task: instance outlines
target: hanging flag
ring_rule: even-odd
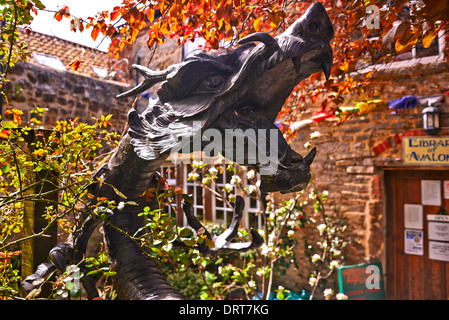
[[[417,97],[413,96],[404,96],[403,98],[388,101],[389,107],[391,109],[399,110],[402,109],[412,108],[416,107],[419,103],[419,99]]]

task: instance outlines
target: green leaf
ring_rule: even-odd
[[[74,285],[70,290],[70,296],[75,299],[80,297],[82,292],[81,288],[77,285]]]
[[[279,291],[276,296],[278,300],[284,300],[285,297],[283,292],[281,291]]]
[[[212,249],[215,248],[215,245],[213,241],[208,238],[205,238],[205,242],[208,247]]]
[[[188,246],[193,246],[195,244],[195,240],[193,239],[187,239],[183,240],[183,243]]]
[[[4,174],[5,172],[5,174],[9,172],[11,168],[10,165],[6,164],[1,168],[3,169],[1,169]]]
[[[189,228],[185,227],[181,229],[179,234],[181,238],[182,237],[186,237],[190,235],[191,234],[191,230]]]
[[[2,121],[2,128],[5,129],[13,129],[18,127],[19,126],[12,121]]]

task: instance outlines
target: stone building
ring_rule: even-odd
[[[103,115],[113,114],[111,121],[113,130],[121,132],[125,126],[128,108],[132,102],[131,98],[115,99],[116,95],[128,90],[129,86],[127,82],[112,81],[114,74],[107,53],[95,50],[72,42],[36,32],[21,32],[19,40],[24,42],[28,46],[31,56],[26,63],[19,61],[9,72],[8,77],[10,81],[7,88],[10,105],[25,112],[22,119],[26,122],[30,117],[30,110],[40,107],[48,109],[43,115],[42,123],[46,127],[51,127],[59,120],[78,118],[82,121],[87,122],[92,121],[92,117],[99,117]],[[72,70],[69,65],[74,59],[80,59],[82,63],[77,71]]]

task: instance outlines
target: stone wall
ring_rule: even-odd
[[[388,209],[385,205],[384,171],[393,168],[406,168],[402,156],[402,137],[407,136],[427,136],[422,129],[422,110],[427,105],[420,105],[415,108],[394,112],[384,105],[370,112],[353,117],[342,123],[338,123],[337,119],[328,119],[320,123],[313,122],[300,130],[292,143],[294,150],[303,155],[307,153],[304,144],[308,142],[317,147],[317,155],[312,166],[315,183],[319,190],[326,190],[330,193],[326,208],[330,211],[334,209],[342,213],[349,220],[349,230],[346,237],[352,241],[344,253],[347,258],[344,264],[354,264],[379,260],[385,263],[385,214]],[[449,86],[449,76],[447,63],[433,69],[428,67],[409,69],[381,75],[377,79],[375,90],[378,94],[376,98],[387,101],[400,98],[407,95],[426,96],[447,93]],[[312,270],[304,253],[303,239],[311,236],[304,231],[298,233],[297,239],[300,243],[296,248],[300,270],[289,269],[284,283],[295,289],[309,288],[306,275]],[[439,135],[449,135],[449,96],[445,95],[445,99],[439,107],[441,114],[440,118],[442,129]],[[304,113],[302,120],[311,118],[313,112],[320,104],[325,95],[314,104],[309,106],[309,112]],[[309,135],[314,132],[320,132],[318,140],[310,141]],[[366,97],[360,96],[357,101],[363,101]],[[308,211],[313,215],[313,207]]]
[[[60,71],[32,63],[18,62],[10,71],[8,75],[10,81],[6,90],[10,106],[24,111],[23,119],[25,122],[30,119],[30,110],[40,107],[47,108],[42,120],[44,126],[48,128],[56,124],[58,120],[78,118],[84,122],[92,122],[92,117],[98,118],[102,115],[114,114],[111,120],[113,130],[122,132],[126,123],[127,113],[132,104],[132,98],[116,99],[116,95],[129,89],[128,85],[122,83],[97,79],[67,71]]]

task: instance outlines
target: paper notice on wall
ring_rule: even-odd
[[[449,180],[445,180],[443,183],[444,189],[444,197],[445,199],[449,199]]]
[[[405,247],[404,249],[406,254],[417,255],[422,255],[424,254],[423,245],[423,231],[419,230],[405,229],[405,239],[404,243]]]
[[[423,207],[422,205],[412,204],[405,204],[404,207],[404,228],[419,229],[423,229]]]
[[[429,222],[428,225],[428,238],[432,240],[445,241],[449,242],[449,223],[441,222]]]
[[[421,203],[424,205],[437,206],[441,206],[441,181],[439,180],[422,180],[421,183]]]
[[[445,242],[429,241],[429,259],[449,262],[449,243]]]

